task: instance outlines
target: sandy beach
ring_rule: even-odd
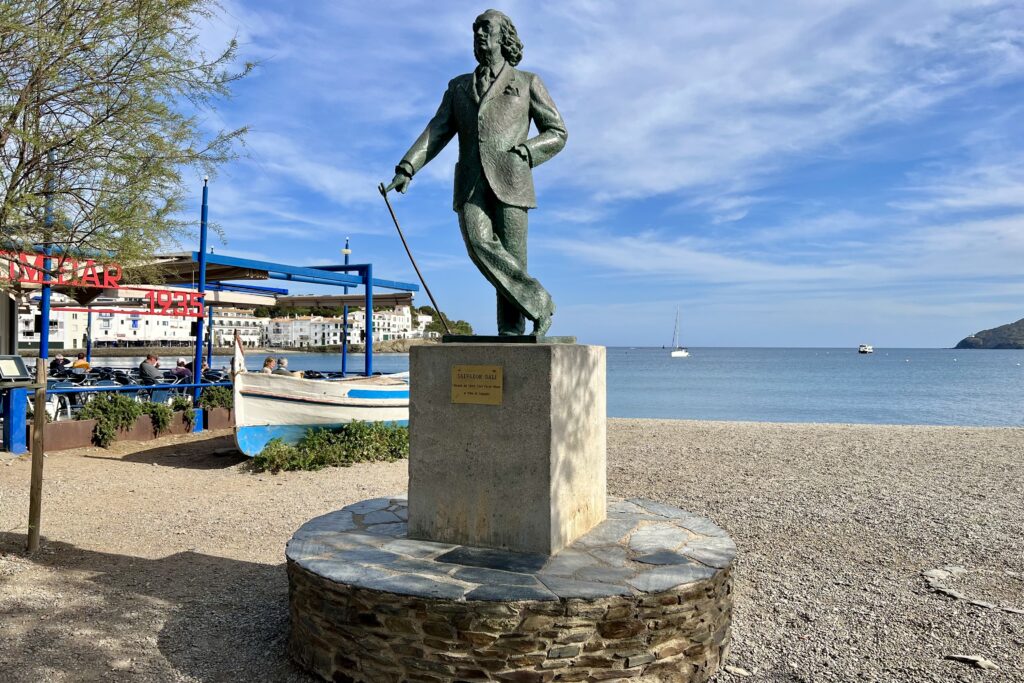
[[[1024,612],[1024,579],[1024,429],[610,420],[607,482],[611,496],[652,498],[708,516],[731,533],[739,548],[731,664],[752,674],[720,672],[716,681],[1024,681]],[[225,432],[55,453],[46,458],[42,552],[31,559],[22,554],[28,503],[29,459],[0,462],[0,677],[5,681],[313,681],[289,662],[284,650],[287,633],[287,583],[283,562],[284,546],[293,531],[307,519],[359,500],[406,490],[406,463],[378,463],[311,473],[251,474]],[[929,589],[924,571],[957,566],[947,582],[964,600]],[[945,658],[950,655],[980,655],[1000,668],[988,670]]]

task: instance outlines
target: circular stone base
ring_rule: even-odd
[[[589,681],[627,679],[639,681],[706,681],[717,669],[727,654],[731,613],[731,570],[737,549],[726,533],[709,520],[648,500],[608,500],[608,519],[553,557],[408,539],[406,498],[370,499],[309,521],[298,530],[287,546],[291,620],[290,653],[300,664],[331,681]]]

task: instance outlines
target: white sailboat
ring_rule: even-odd
[[[676,313],[675,324],[672,345],[673,349],[670,355],[674,358],[683,358],[691,356],[685,347],[679,346],[679,309],[677,306]]]

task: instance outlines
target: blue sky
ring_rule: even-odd
[[[541,75],[566,121],[570,136],[565,151],[535,171],[539,207],[530,216],[529,267],[559,304],[551,334],[575,334],[582,342],[615,345],[668,345],[676,306],[681,307],[683,341],[690,346],[950,346],[971,332],[1024,318],[1024,7],[1015,2],[615,2],[567,0],[559,2],[507,2],[497,7],[513,17],[526,48],[521,68]],[[212,48],[238,34],[242,57],[261,61],[255,73],[237,85],[234,98],[202,116],[208,128],[252,126],[241,158],[225,166],[211,182],[211,216],[227,235],[217,252],[306,264],[338,262],[345,236],[351,236],[356,261],[372,261],[380,277],[416,281],[375,185],[391,179],[393,167],[433,114],[450,78],[473,69],[471,23],[485,5],[461,2],[267,2],[228,0],[201,37]],[[466,255],[450,200],[456,146],[454,140],[394,204],[438,303],[453,317],[469,320],[479,333],[494,331],[494,294]]]

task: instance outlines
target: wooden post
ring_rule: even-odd
[[[27,550],[30,554],[38,551],[40,539],[40,528],[44,455],[44,435],[46,420],[46,374],[47,370],[45,359],[41,357],[37,359],[36,372],[36,381],[39,386],[36,390],[34,399],[30,494]],[[43,324],[49,324],[44,319]]]

